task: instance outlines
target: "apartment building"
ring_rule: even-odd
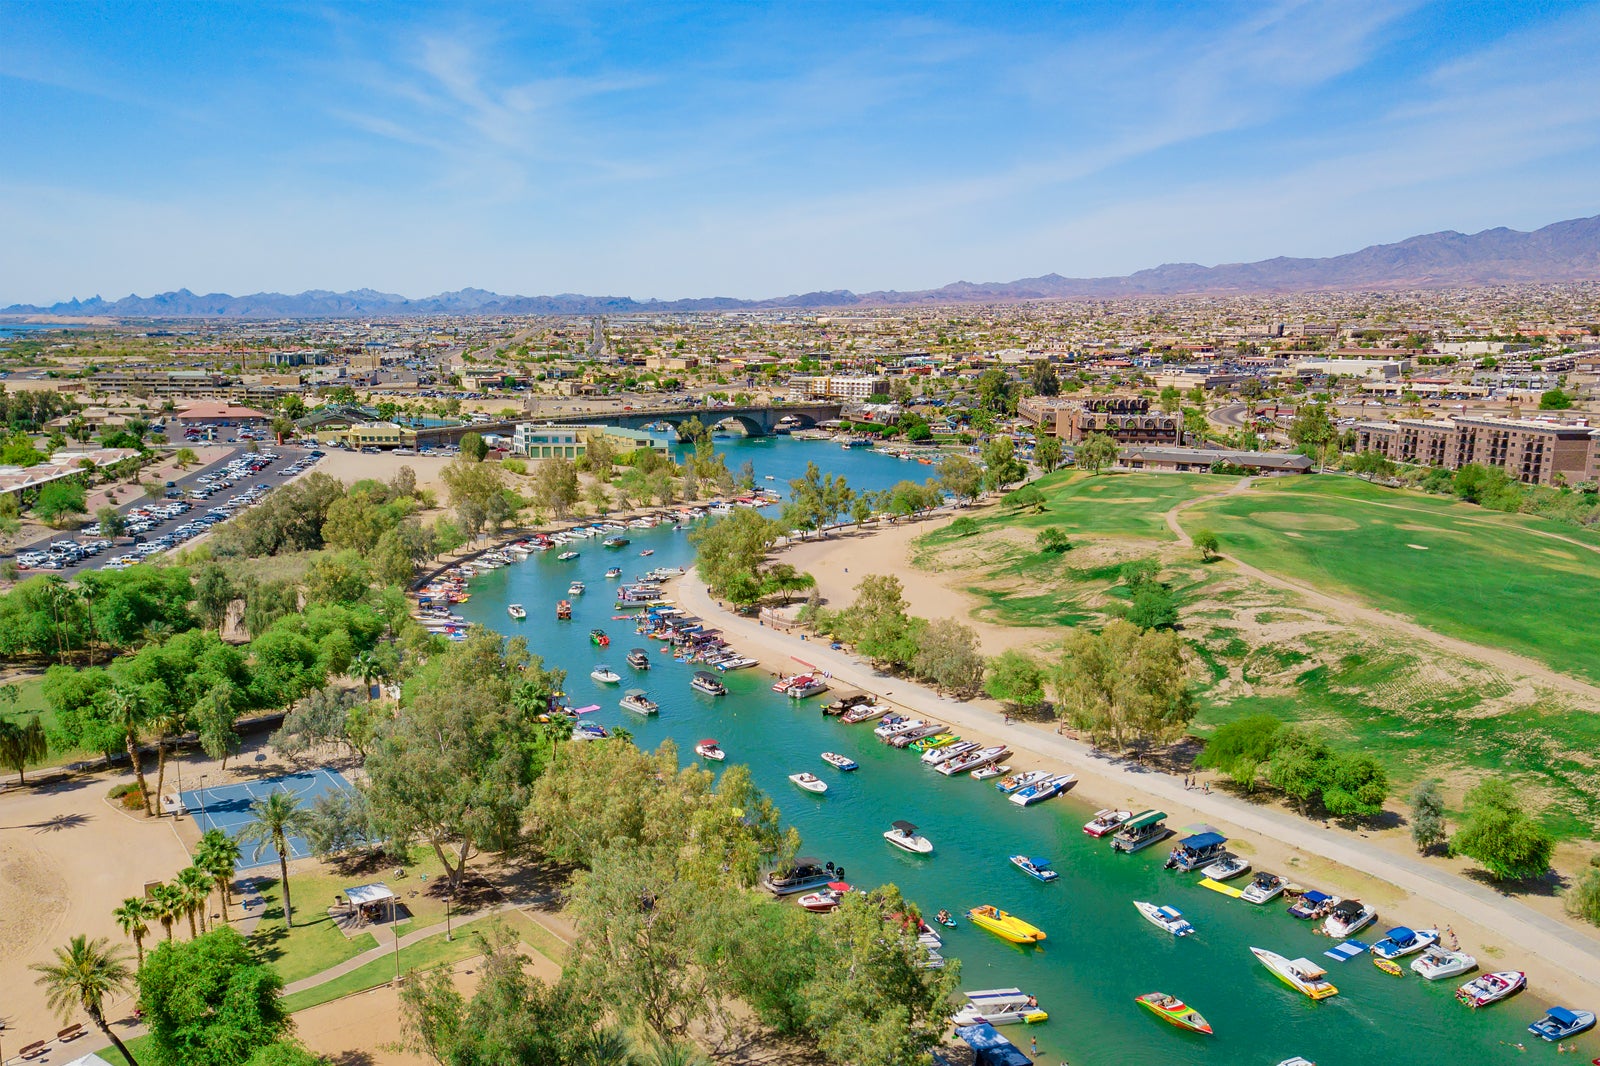
[[[1452,470],[1469,463],[1501,468],[1511,477],[1529,484],[1551,484],[1558,474],[1570,484],[1596,477],[1600,432],[1583,420],[1562,422],[1465,415],[1443,420],[1399,419],[1392,422],[1361,423],[1355,427],[1358,451],[1377,451],[1394,461],[1446,467]]]
[[[887,377],[863,375],[859,376],[796,376],[789,379],[788,399],[792,402],[834,401],[853,402],[864,402],[873,395],[889,393],[889,381]]]
[[[1182,444],[1182,422],[1180,416],[1152,409],[1147,397],[1097,397],[1082,399],[1028,397],[1019,402],[1017,414],[1040,432],[1056,436],[1066,442],[1075,443],[1092,433],[1103,434],[1124,445]]]

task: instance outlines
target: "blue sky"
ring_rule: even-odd
[[[1600,210],[1600,7],[1570,3],[1336,3],[780,4],[111,4],[7,1],[0,20],[0,304],[189,287],[199,292],[371,287],[415,296],[472,285],[503,292],[756,297],[819,289],[906,289],[1043,274],[1115,275],[1168,261],[1229,262],[1279,255],[1328,255],[1436,229],[1528,228]]]

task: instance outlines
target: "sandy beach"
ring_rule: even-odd
[[[956,727],[964,738],[1008,745],[1014,753],[1006,760],[1014,769],[1045,768],[1078,775],[1073,795],[1096,806],[1137,810],[1155,807],[1167,812],[1174,828],[1205,821],[1232,837],[1231,846],[1261,869],[1275,870],[1303,885],[1374,903],[1387,912],[1412,916],[1412,922],[1452,927],[1464,948],[1490,966],[1500,959],[1526,970],[1539,998],[1590,1003],[1600,996],[1600,937],[1400,849],[1376,845],[1364,832],[1342,830],[1219,791],[1185,787],[1182,779],[1149,767],[1112,759],[1048,725],[1005,719],[999,706],[988,700],[963,701],[945,697],[910,680],[882,674],[860,658],[722,609],[693,572],[676,586],[681,607],[712,620],[734,645],[770,670],[791,671],[803,664],[830,672],[836,684],[876,693],[888,703]],[[859,538],[806,546],[843,553],[861,572],[895,572],[922,597],[939,584],[922,572],[907,573],[902,549],[898,567],[870,568],[867,559],[879,555]],[[954,613],[948,597],[934,616]],[[847,589],[834,604],[848,603],[853,594]],[[904,534],[906,540],[927,530],[925,525]]]

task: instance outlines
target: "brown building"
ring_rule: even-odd
[[[1550,484],[1557,473],[1570,483],[1584,482],[1597,476],[1597,453],[1600,449],[1600,432],[1586,422],[1558,422],[1478,416],[1460,416],[1442,420],[1401,419],[1391,422],[1359,424],[1356,428],[1357,451],[1376,451],[1397,462],[1439,466],[1454,470],[1469,463],[1502,468],[1512,478],[1526,483]]]
[[[1124,445],[1143,444],[1182,444],[1182,422],[1179,416],[1152,409],[1147,397],[1098,397],[1082,399],[1027,397],[1018,404],[1018,414],[1041,432],[1056,436],[1069,443],[1078,443],[1091,433],[1103,434]]]
[[[1284,476],[1310,473],[1313,465],[1310,457],[1296,453],[1229,451],[1169,446],[1135,447],[1123,449],[1116,464],[1126,469],[1165,472],[1210,472],[1218,463],[1242,469],[1255,476]]]

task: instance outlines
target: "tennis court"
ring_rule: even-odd
[[[251,803],[277,791],[286,790],[296,796],[300,807],[308,807],[321,795],[337,792],[354,793],[353,788],[340,773],[323,768],[311,771],[285,775],[259,781],[234,784],[183,792],[180,799],[202,833],[213,828],[219,829],[231,837],[236,837],[255,819],[250,809]],[[254,845],[242,845],[242,854],[236,866],[239,871],[278,863],[277,850],[269,844],[258,855],[254,854]],[[302,859],[311,856],[309,845],[302,835],[291,834],[286,837],[291,859]]]

